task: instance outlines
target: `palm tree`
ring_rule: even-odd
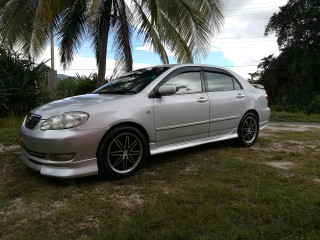
[[[85,41],[90,40],[96,57],[98,68],[98,87],[104,83],[108,45],[108,41],[113,37],[113,48],[116,60],[116,70],[132,71],[132,35],[135,30],[148,46],[159,55],[164,64],[169,63],[166,48],[175,54],[178,63],[193,62],[206,55],[210,49],[210,42],[213,35],[222,25],[221,0],[131,0],[130,4],[125,0],[12,0],[0,0],[0,33],[3,37],[2,41],[16,46],[20,46],[23,51],[33,56],[38,56],[46,46],[50,38],[50,32],[54,29],[55,35],[59,42],[60,54],[60,60],[64,68],[68,67],[77,51]]]

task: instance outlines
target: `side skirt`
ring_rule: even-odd
[[[237,130],[238,129],[234,129],[228,134],[226,134],[218,136],[203,138],[190,141],[187,141],[174,144],[166,145],[161,147],[157,147],[155,143],[150,143],[150,155],[154,155],[169,152],[200,145],[215,142],[231,139],[236,138],[238,137]]]
[[[260,122],[259,125],[259,130],[262,130],[268,127],[269,121],[263,121],[265,122]]]

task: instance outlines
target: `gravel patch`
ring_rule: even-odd
[[[315,181],[313,182],[320,183],[320,179],[316,178],[312,180]]]
[[[273,167],[278,169],[287,170],[293,168],[296,164],[293,162],[286,161],[284,162],[266,162],[265,164]]]
[[[0,153],[3,153],[9,151],[20,149],[20,146],[18,145],[5,146],[0,144]]]
[[[307,131],[313,128],[320,128],[320,126],[318,125],[269,125],[267,129],[273,131],[295,131],[302,132]]]

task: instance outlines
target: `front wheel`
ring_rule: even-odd
[[[148,156],[148,146],[144,136],[139,130],[133,127],[129,126],[121,126],[110,131],[105,137],[102,141],[101,145],[98,151],[97,157],[98,163],[99,173],[106,177],[117,179],[124,178],[129,176],[133,174],[141,165]]]
[[[259,133],[259,129],[257,116],[253,113],[249,112],[250,113],[246,113],[240,122],[240,123],[238,127],[238,142],[240,146],[245,147],[249,147],[253,145],[256,141]]]

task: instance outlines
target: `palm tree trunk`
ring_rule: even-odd
[[[130,32],[128,31],[125,39],[127,39],[127,44],[125,44],[125,48],[124,50],[125,54],[126,70],[128,72],[132,71],[133,69],[133,64],[132,53],[130,43],[130,36],[129,38]],[[126,14],[126,5],[125,0],[121,0],[123,1],[120,1],[120,18],[123,18],[123,22],[126,23],[127,23]]]
[[[106,65],[107,55],[108,40],[110,27],[111,15],[111,8],[112,4],[111,1],[105,1],[104,8],[103,12],[104,11],[108,12],[106,13],[108,14],[101,14],[101,30],[99,42],[99,49],[98,70],[98,74],[97,87],[99,87],[105,84]]]

